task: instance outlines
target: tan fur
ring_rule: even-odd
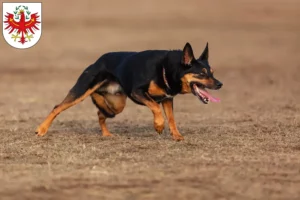
[[[106,101],[106,102],[114,113],[114,114],[118,114],[122,112],[126,104],[126,102],[127,96],[123,94],[115,95],[110,94],[106,94],[104,97]]]
[[[91,95],[97,105],[103,109],[108,113],[114,115],[119,113],[122,112],[126,104],[126,102],[127,96],[122,94],[115,94],[115,95],[107,93],[108,94],[102,95],[101,95],[97,93],[94,93]],[[99,124],[102,131],[102,135],[105,136],[112,136],[114,135],[110,133],[107,127],[105,122],[106,120],[106,116],[100,111],[98,111]]]
[[[144,97],[134,94],[132,95],[139,101],[147,106],[152,112],[154,116],[154,127],[156,131],[160,134],[161,134],[164,128],[164,118],[161,111],[159,104],[157,103],[153,100],[151,98],[147,93],[147,95],[150,100],[144,98]]]
[[[166,94],[165,90],[164,90],[157,85],[154,81],[151,81],[148,89],[148,94],[149,92],[150,96],[157,96],[166,95]]]
[[[36,132],[38,136],[42,136],[46,134],[49,128],[53,121],[56,117],[58,115],[63,111],[69,108],[70,107],[75,105],[82,101],[96,90],[102,85],[106,82],[104,81],[102,82],[97,84],[92,88],[86,91],[82,96],[78,98],[73,100],[72,95],[70,92],[63,101],[63,102],[56,106],[42,123],[36,130]]]
[[[97,105],[103,109],[108,113],[112,115],[114,114],[113,110],[111,108],[106,102],[104,96],[101,95],[97,93],[93,93],[92,95],[91,93],[91,96]]]
[[[215,84],[214,83],[213,79],[209,78],[207,79],[203,79],[195,78],[195,75],[197,74],[190,73],[185,75],[181,78],[182,83],[182,87],[181,92],[182,94],[187,93],[191,93],[191,89],[190,84],[192,82],[196,82],[200,83],[205,86],[207,87],[211,87]]]
[[[109,136],[113,136],[113,134],[111,134],[106,125],[105,120],[106,122],[106,117],[99,111],[98,111],[97,115],[98,113],[99,124],[102,132],[102,136],[106,137]]]
[[[182,135],[179,132],[176,125],[173,112],[173,100],[171,99],[167,99],[163,101],[162,104],[165,114],[168,120],[170,131],[173,138],[175,140],[179,141],[184,139]]]

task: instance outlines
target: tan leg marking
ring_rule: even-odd
[[[113,136],[112,132],[111,134],[107,127],[105,121],[106,121],[106,117],[100,112],[102,111],[98,111],[99,124],[102,132],[102,136],[106,137],[111,136]]]
[[[154,81],[151,81],[148,89],[148,93],[152,96],[159,96],[166,95],[166,94],[165,90],[164,90],[157,85]]]
[[[157,104],[146,92],[148,99],[139,95],[134,95],[135,98],[142,103],[144,103],[152,112],[154,116],[154,127],[157,133],[161,134],[163,132],[164,128],[164,118],[161,111],[159,104]],[[151,100],[148,100],[149,99]]]
[[[82,101],[100,87],[105,81],[102,82],[97,84],[93,87],[94,88],[89,89],[80,97],[76,99],[72,98],[72,94],[70,92],[63,101],[57,106],[53,109],[47,117],[40,125],[35,131],[38,136],[42,136],[46,134],[50,126],[55,118],[63,111],[69,108],[70,107],[75,105]]]
[[[127,96],[123,94],[106,94],[104,97],[111,110],[115,113],[113,114],[118,114],[122,112],[126,104],[126,102]]]
[[[182,135],[179,132],[176,125],[173,113],[173,99],[167,99],[163,101],[162,104],[164,111],[168,120],[169,125],[171,134],[174,140],[179,141],[184,139]]]
[[[104,97],[104,96],[97,93],[93,93],[92,95],[91,93],[91,96],[99,107],[107,112],[108,114],[113,115],[114,115],[114,113],[112,109],[108,106]]]
[[[99,107],[109,114],[114,115],[119,113],[122,112],[126,104],[126,102],[127,96],[122,94],[118,95],[108,94],[106,94],[103,96],[99,94],[95,93],[94,93],[91,95],[92,97]],[[103,136],[113,136],[112,132],[111,134],[107,127],[106,122],[107,117],[99,110],[98,112],[99,122],[99,123],[102,133]]]

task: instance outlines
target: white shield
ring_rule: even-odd
[[[20,49],[24,49],[29,48],[35,45],[39,40],[41,36],[42,28],[42,3],[3,3],[3,14],[2,18],[3,20],[2,24],[3,28],[3,36],[7,43],[13,47]]]

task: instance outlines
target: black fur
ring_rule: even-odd
[[[145,93],[147,92],[150,82],[152,81],[156,82],[159,87],[167,91],[168,95],[174,96],[181,93],[182,85],[181,79],[185,74],[192,73],[197,75],[201,78],[212,78],[214,81],[214,85],[207,88],[212,89],[219,89],[223,84],[214,78],[208,62],[208,44],[206,47],[201,56],[197,59],[194,58],[193,51],[191,46],[188,42],[182,50],[174,50],[170,51],[166,50],[150,50],[139,52],[114,52],[105,54],[98,59],[95,63],[86,68],[78,79],[77,82],[71,90],[72,93],[77,97],[81,96],[88,89],[92,87],[97,83],[102,82],[103,80],[119,82],[125,93],[131,100],[138,104],[143,105],[142,103],[137,100],[133,94],[143,95],[146,99]],[[191,62],[187,64],[182,62],[184,51],[186,51],[192,58]],[[163,78],[163,68],[165,68],[166,78],[169,84],[170,88],[168,88]],[[156,101],[159,102],[165,98],[164,96],[157,96],[152,98]],[[207,74],[202,75],[202,69],[207,68]]]

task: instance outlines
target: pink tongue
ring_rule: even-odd
[[[211,102],[220,102],[220,99],[218,98],[216,98],[212,96],[207,92],[204,90],[199,88],[199,92],[200,91],[202,95],[206,96]]]

